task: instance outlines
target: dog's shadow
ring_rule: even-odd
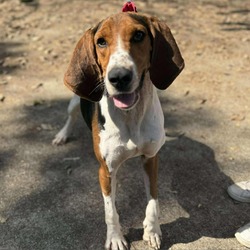
[[[183,136],[178,139],[167,142],[161,150],[160,157],[159,180],[159,199],[161,210],[160,222],[163,235],[162,249],[169,249],[173,244],[180,243],[186,243],[195,241],[203,236],[215,238],[232,238],[236,229],[246,222],[248,218],[246,204],[236,205],[229,197],[226,191],[227,187],[233,183],[232,180],[221,171],[215,159],[215,155],[212,149],[202,143],[195,141]],[[143,229],[130,229],[126,236],[130,242],[141,240]]]

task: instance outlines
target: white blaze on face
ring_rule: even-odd
[[[105,78],[106,87],[108,92],[110,96],[112,96],[120,94],[118,90],[110,83],[108,76],[110,71],[115,68],[124,68],[131,71],[133,75],[131,83],[131,92],[135,91],[135,89],[137,89],[139,85],[139,83],[136,66],[134,61],[128,52],[124,47],[125,47],[122,39],[119,35],[117,41],[117,46],[115,50],[111,55],[109,61]]]

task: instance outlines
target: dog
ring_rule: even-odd
[[[64,127],[57,135],[53,142],[55,144],[60,144],[66,141],[71,131],[80,107],[83,117],[92,133],[94,152],[100,165],[99,172],[99,180],[104,201],[105,215],[105,221],[107,225],[107,233],[105,245],[106,249],[124,250],[129,248],[127,243],[122,233],[118,215],[115,205],[116,181],[116,174],[119,168],[127,159],[139,156],[142,158],[144,179],[147,197],[146,215],[143,224],[144,229],[143,238],[153,249],[160,249],[162,235],[158,218],[159,212],[157,184],[158,164],[158,152],[165,142],[164,117],[160,102],[157,93],[157,89],[163,90],[169,87],[184,67],[184,61],[168,25],[154,17],[143,14],[125,12],[110,16],[92,28],[87,30],[78,42],[64,77],[64,83],[75,95],[70,102],[68,110],[69,117]]]

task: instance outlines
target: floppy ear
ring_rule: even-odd
[[[94,44],[94,37],[95,29],[88,29],[82,37],[78,42],[73,53],[70,63],[66,72],[64,76],[64,84],[72,91],[76,94],[83,98],[88,100],[98,102],[102,97],[103,91],[103,87],[101,84],[103,81],[100,69],[96,59],[96,54]]]
[[[167,88],[174,80],[182,70],[184,67],[184,61],[182,57],[178,47],[172,34],[169,28],[165,23],[160,21],[155,18],[150,18],[149,23],[149,28],[152,35],[153,48],[151,58],[151,65],[149,69],[150,75],[151,80],[157,88],[162,90]]]

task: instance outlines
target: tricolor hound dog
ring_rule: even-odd
[[[84,118],[93,135],[94,152],[100,164],[99,173],[99,179],[105,206],[105,219],[107,226],[107,236],[105,245],[106,249],[117,249],[121,250],[128,249],[128,245],[122,234],[118,216],[115,205],[116,179],[117,170],[127,159],[142,155],[144,178],[148,202],[146,210],[146,216],[143,222],[144,230],[143,238],[153,249],[160,249],[162,235],[158,219],[159,213],[157,194],[157,176],[158,166],[157,153],[165,142],[164,121],[163,113],[157,93],[157,89],[166,89],[174,80],[184,67],[184,62],[176,43],[167,25],[153,17],[130,12],[115,14],[104,20],[94,27],[86,31],[77,44],[64,79],[64,84],[77,95],[71,101],[69,108],[70,116],[65,126],[54,141],[57,144],[65,140],[70,132],[80,101],[81,110]]]

